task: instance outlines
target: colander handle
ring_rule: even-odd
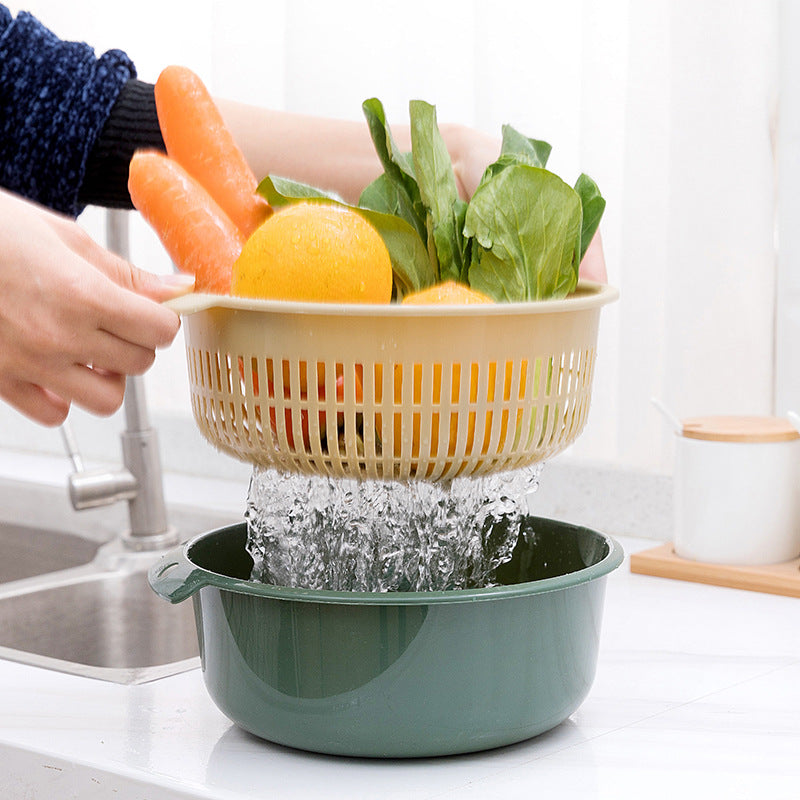
[[[155,564],[148,571],[148,579],[151,586],[158,595],[174,604],[182,602],[208,583],[205,572],[197,567],[188,559],[182,546],[169,551]]]
[[[229,297],[217,295],[197,292],[179,296],[163,302],[162,304],[182,316],[187,315],[217,307],[225,307],[230,301]]]

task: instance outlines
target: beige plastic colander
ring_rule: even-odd
[[[440,480],[519,468],[550,457],[573,442],[585,425],[590,402],[600,308],[619,296],[613,287],[585,282],[566,300],[462,306],[350,305],[283,302],[210,295],[187,295],[168,304],[182,315],[193,413],[202,434],[221,450],[247,462],[288,471],[342,477]]]

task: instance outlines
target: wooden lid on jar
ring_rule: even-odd
[[[759,443],[789,441],[800,438],[800,434],[788,420],[778,417],[746,416],[709,416],[683,419],[682,435],[687,438],[725,442],[744,442]]]

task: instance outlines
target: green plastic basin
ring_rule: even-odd
[[[169,553],[149,571],[153,590],[172,603],[193,597],[203,673],[207,689],[220,710],[239,726],[269,741],[322,753],[374,757],[421,757],[478,751],[524,740],[555,727],[576,710],[589,691],[595,674],[606,576],[622,563],[622,549],[612,538],[586,528],[537,517],[527,517],[512,559],[498,574],[501,586],[471,590],[394,593],[353,593],[286,588],[249,581],[252,561],[246,550],[245,523],[202,534]]]

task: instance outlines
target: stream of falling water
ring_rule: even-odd
[[[285,473],[266,468],[253,468],[247,502],[248,550],[254,560],[252,579],[281,586],[348,591],[426,591],[491,586],[495,569],[510,558],[524,517],[529,513],[530,496],[537,488],[542,465],[479,478],[459,478],[443,483],[424,482],[362,481]]]

